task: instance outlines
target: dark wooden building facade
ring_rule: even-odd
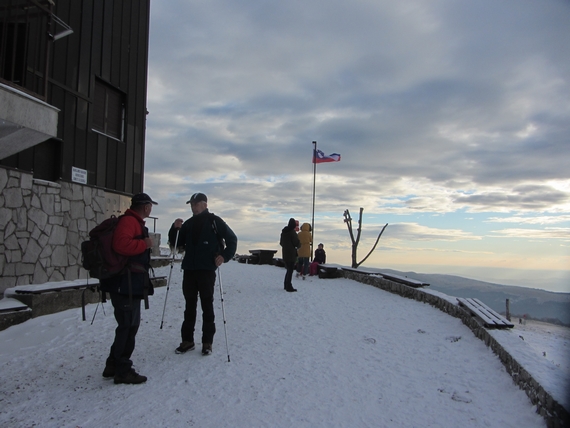
[[[150,0],[0,0],[0,83],[8,85],[40,99],[60,110],[58,115],[57,136],[0,160],[1,165],[33,172],[35,179],[71,181],[73,167],[87,171],[87,184],[120,193],[133,194],[143,190],[149,33]]]

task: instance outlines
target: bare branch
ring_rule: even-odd
[[[350,217],[350,213],[348,209],[344,211],[344,215],[345,219],[344,221],[347,225],[352,244],[354,245],[355,242],[353,233],[352,228],[352,218]]]
[[[356,242],[355,243],[357,247],[358,245],[360,240],[362,228],[362,219],[363,209],[361,206],[360,210],[359,215],[358,225]]]
[[[363,212],[364,208],[361,207],[360,209],[357,232],[357,236],[355,240],[352,225],[352,219],[350,213],[348,209],[343,213],[344,221],[347,225],[348,231],[351,239],[352,245],[352,249],[351,254],[352,262],[351,266],[354,268],[358,268],[371,254],[375,249],[384,231],[388,225],[387,222],[379,234],[373,247],[362,261],[357,262],[357,250],[361,236],[362,230],[362,224]]]
[[[388,225],[388,223],[387,222],[379,234],[376,241],[374,245],[367,255],[359,262],[357,267],[359,266],[367,260],[367,259],[372,253],[375,249],[379,241],[381,236]]]

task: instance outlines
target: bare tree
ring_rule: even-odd
[[[347,226],[352,243],[352,268],[358,268],[371,254],[375,249],[378,243],[380,238],[388,224],[386,223],[379,234],[374,245],[367,255],[359,262],[357,262],[357,250],[359,243],[361,235],[362,227],[362,219],[363,209],[361,206],[360,211],[356,239],[355,239],[353,231],[352,220],[349,210],[345,210],[344,214],[344,221],[347,225]]]

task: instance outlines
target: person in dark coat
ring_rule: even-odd
[[[315,251],[314,260],[316,262],[319,264],[325,264],[326,262],[326,253],[324,249],[324,244],[320,243]]]
[[[110,278],[100,280],[101,291],[109,293],[114,310],[114,315],[117,322],[114,338],[102,377],[114,377],[114,384],[139,384],[146,381],[148,377],[138,374],[132,367],[132,363],[130,359],[135,347],[135,337],[140,325],[140,309],[142,298],[147,303],[147,295],[153,294],[149,278],[150,258],[150,252],[154,242],[149,236],[144,219],[150,217],[152,206],[157,204],[146,193],[140,193],[133,196],[130,207],[120,219],[113,234],[113,250],[119,254],[129,257],[125,272]]]
[[[170,251],[170,255],[168,256],[176,257],[176,255],[184,256],[184,246],[179,245],[179,235],[180,225],[177,229],[175,224],[181,225],[184,220],[178,217],[172,225],[169,231],[168,236],[168,243]]]
[[[310,266],[310,276],[313,276],[318,274],[318,265],[321,264],[325,264],[326,262],[326,253],[324,249],[324,244],[320,243],[315,251],[314,257],[313,261]]]
[[[298,291],[292,286],[292,278],[295,268],[295,264],[297,257],[297,249],[300,248],[301,244],[296,232],[296,222],[294,218],[290,218],[287,226],[282,229],[280,240],[280,244],[282,248],[282,257],[286,268],[286,272],[284,282],[284,289],[289,292],[294,292]]]
[[[174,229],[179,229],[178,246],[184,246],[185,254],[181,266],[184,271],[182,288],[186,304],[181,331],[182,342],[174,352],[182,354],[195,349],[194,336],[198,297],[199,295],[202,311],[202,355],[208,355],[212,354],[212,343],[216,330],[214,309],[213,305],[216,274],[218,267],[232,259],[237,249],[237,237],[230,227],[219,217],[208,211],[207,196],[202,193],[194,193],[187,203],[191,205],[193,216],[183,223],[181,219],[176,219],[168,235],[170,236]]]

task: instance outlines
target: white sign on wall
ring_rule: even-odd
[[[78,183],[83,184],[87,184],[87,170],[82,169],[74,167],[72,167],[72,181]]]

